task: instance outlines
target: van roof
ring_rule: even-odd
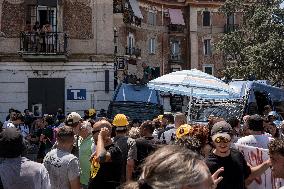
[[[270,95],[270,96],[272,100],[280,101],[284,100],[284,89],[283,89],[266,84],[262,83],[264,82],[252,81],[234,81],[229,83],[229,84],[239,95],[240,93],[240,97],[244,97],[246,95],[246,91],[252,89],[256,90],[257,91],[261,91],[265,92]]]
[[[156,104],[160,104],[159,101],[159,96],[157,91],[152,89],[150,89],[145,85],[137,85],[122,83],[117,89],[114,95],[113,101],[117,102],[118,101],[122,101],[141,102],[152,103]]]

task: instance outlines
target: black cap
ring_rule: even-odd
[[[0,157],[5,158],[15,158],[21,156],[25,149],[25,145],[23,139],[23,137],[18,129],[14,128],[6,128],[5,130],[0,133]]]
[[[215,139],[216,138],[220,136],[223,137],[230,139],[231,139],[232,129],[231,125],[225,121],[222,121],[215,123],[212,128],[211,131],[211,136],[214,141]]]

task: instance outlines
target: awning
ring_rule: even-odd
[[[143,16],[139,7],[139,5],[137,1],[138,0],[129,0],[130,5],[135,16],[137,16],[139,18],[143,19]]]
[[[40,5],[45,6],[56,7],[57,5],[57,0],[37,0],[37,4]]]
[[[169,12],[171,24],[178,25],[185,25],[184,19],[183,16],[181,9],[169,9]]]

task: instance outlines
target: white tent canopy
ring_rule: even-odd
[[[181,95],[194,97],[200,99],[208,99],[223,100],[236,99],[240,96],[231,87],[219,79],[213,76],[196,69],[190,70],[184,70],[170,73],[150,81],[148,84],[149,88],[165,92],[169,92],[169,93]]]

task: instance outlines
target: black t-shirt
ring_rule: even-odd
[[[110,162],[100,163],[100,168],[95,178],[91,179],[90,180],[88,188],[91,189],[98,188],[114,189],[120,186],[121,174],[122,174],[121,169],[122,171],[122,153],[119,147],[115,144],[111,144],[111,145],[105,147],[106,151],[110,153],[111,157],[111,161]]]
[[[156,143],[155,145],[154,137],[142,137],[144,138],[140,138],[136,139],[137,153],[137,161],[139,164],[143,162],[145,158],[157,148]]]
[[[223,177],[223,179],[218,185],[216,189],[245,189],[245,179],[250,175],[251,171],[242,153],[234,149],[231,149],[231,152],[229,156],[225,157],[221,157],[216,155],[211,152],[208,157],[206,161],[207,166],[209,167],[210,171],[212,174],[218,170],[219,168],[224,167],[224,172],[219,175]]]
[[[157,149],[157,145],[155,144],[154,137],[142,137],[144,138],[140,138],[136,139],[137,153],[137,160],[135,163],[135,170],[133,176],[134,174],[134,179],[138,179],[142,171],[141,169],[141,165],[146,157],[147,157],[153,152]]]

